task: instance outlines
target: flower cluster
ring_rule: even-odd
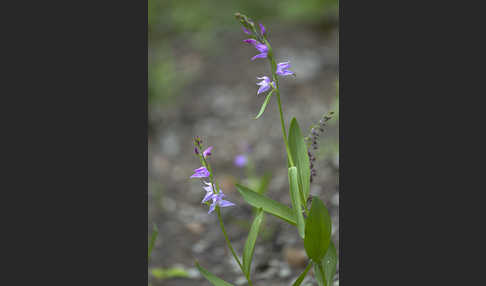
[[[256,31],[254,23],[249,19],[247,17],[237,13],[236,17],[240,22],[243,26],[242,28],[244,33],[245,33],[251,37],[250,39],[246,39],[243,41],[252,45],[257,49],[259,53],[251,58],[252,61],[258,58],[270,58],[271,49],[268,42],[266,38],[266,31],[265,27],[261,24],[259,24],[260,32]],[[275,82],[270,80],[270,78],[266,76],[257,77],[257,79],[262,80],[256,84],[260,87],[259,88],[256,95],[258,95],[276,87]],[[289,70],[290,66],[290,61],[279,63],[276,65],[276,69],[275,74],[281,76],[295,75],[295,73]],[[273,61],[273,57],[269,60]]]
[[[195,145],[195,154],[199,156],[201,161],[204,165],[194,170],[194,174],[189,177],[192,178],[198,178],[202,179],[206,178],[209,179],[209,182],[203,180],[203,189],[207,192],[202,201],[202,203],[210,206],[208,213],[209,214],[215,210],[216,206],[225,207],[234,206],[235,204],[229,201],[223,199],[224,195],[221,189],[215,187],[216,184],[208,168],[210,168],[206,158],[211,155],[211,153],[213,146],[208,147],[208,148],[201,152],[202,146],[202,141],[199,137],[195,137],[194,141]],[[212,203],[208,202],[212,199]]]
[[[324,116],[320,120],[318,124],[313,126],[311,129],[310,134],[306,139],[306,140],[311,142],[311,146],[314,151],[318,149],[318,143],[319,137],[324,131],[324,127],[329,120],[331,119],[334,112],[329,112],[329,114]],[[310,181],[312,184],[313,180],[313,179],[316,175],[316,170],[314,164],[316,157],[312,154],[310,150],[308,150],[308,154],[310,163],[310,168],[311,172]]]

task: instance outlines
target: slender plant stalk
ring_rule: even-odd
[[[287,155],[289,159],[290,166],[295,166],[289,146],[287,136],[285,124],[283,117],[283,113],[282,108],[281,101],[280,97],[279,84],[278,78],[276,72],[276,64],[273,55],[273,51],[271,47],[269,42],[264,38],[263,39],[265,43],[268,48],[268,57],[270,61],[272,73],[272,77],[275,82],[276,86],[275,85],[277,99],[280,118],[281,125],[282,129],[283,139],[285,144]]]
[[[223,223],[219,207],[219,205],[216,209],[220,226],[227,244],[227,245],[231,252],[234,258],[238,264],[241,270],[245,276],[250,286],[254,286],[253,285],[249,276],[243,269],[243,267],[234,250],[229,239],[224,226],[224,223]]]
[[[245,276],[248,282],[249,286],[253,286],[251,280],[249,276],[249,274],[245,273],[245,272],[241,263],[232,246],[228,236],[225,229],[220,210],[219,206],[216,206],[216,210],[221,229],[223,233],[226,243],[238,265]],[[199,155],[202,161],[204,166],[207,168],[210,173],[210,180],[213,190],[217,193],[219,193],[219,187],[216,182],[213,176],[211,167],[202,154]],[[215,184],[218,189],[214,188]]]

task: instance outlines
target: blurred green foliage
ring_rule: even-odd
[[[160,280],[179,277],[180,278],[189,278],[189,275],[186,270],[180,267],[173,267],[168,269],[160,268],[155,268],[151,269],[151,272],[152,276]]]
[[[338,0],[237,0],[233,1],[221,0],[149,0],[148,22],[149,50],[149,104],[167,104],[174,100],[184,85],[189,83],[192,77],[191,73],[179,68],[179,59],[176,54],[183,45],[204,53],[217,52],[216,31],[224,29],[240,30],[239,25],[233,16],[235,12],[240,12],[249,16],[254,20],[258,22],[286,24],[311,24],[325,21],[329,18],[337,18],[338,12]]]

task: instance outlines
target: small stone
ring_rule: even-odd
[[[299,249],[291,247],[289,247],[284,250],[284,255],[285,259],[290,266],[294,268],[299,268],[304,267],[307,265],[308,259],[304,249]]]
[[[198,235],[199,235],[204,232],[205,229],[203,225],[199,223],[194,222],[186,224],[186,228],[192,233]]]
[[[334,194],[331,198],[331,204],[333,204],[335,206],[339,206],[339,193]]]
[[[196,253],[201,253],[206,250],[209,246],[209,243],[203,240],[199,240],[192,248],[192,250]]]
[[[245,285],[247,283],[247,279],[243,276],[239,276],[235,281],[235,284],[238,285]]]
[[[284,278],[289,277],[291,275],[291,271],[289,267],[286,265],[284,265],[284,267],[283,265],[279,271],[279,277]]]

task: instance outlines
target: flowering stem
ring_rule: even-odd
[[[229,239],[224,226],[221,215],[219,205],[216,209],[220,226],[227,244],[234,258],[238,264],[241,270],[245,276],[250,286],[253,286],[251,280],[249,276],[243,269],[243,267],[234,250]]]
[[[202,161],[204,166],[208,169],[210,176],[210,182],[212,187],[213,193],[214,191],[217,195],[219,192],[219,187],[216,182],[213,176],[212,170],[211,167],[204,157],[204,156],[200,154],[201,155],[199,155]],[[217,188],[214,187],[215,184]]]
[[[287,137],[284,119],[283,120],[283,115],[281,102],[279,89],[279,85],[278,78],[276,72],[276,64],[273,55],[273,51],[271,47],[269,42],[264,37],[263,39],[265,43],[265,44],[268,48],[268,57],[270,61],[272,73],[272,76],[276,86],[275,87],[278,105],[279,111],[282,130],[283,138],[285,144],[287,155],[289,159],[290,166],[295,166],[290,150]]]

